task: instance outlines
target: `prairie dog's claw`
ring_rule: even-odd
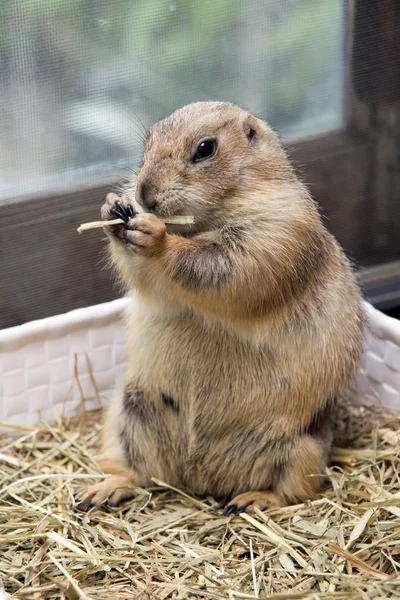
[[[125,222],[122,224],[112,225],[105,229],[116,237],[121,238],[123,230],[128,226],[129,220],[137,216],[137,212],[131,202],[130,198],[126,195],[120,198],[114,193],[109,193],[106,198],[101,210],[101,215],[104,220],[110,220],[118,218]]]
[[[115,218],[120,218],[126,223],[128,223],[129,219],[134,218],[137,214],[132,205],[122,203],[118,198],[114,204],[109,210],[109,214]]]

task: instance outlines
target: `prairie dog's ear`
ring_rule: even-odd
[[[251,145],[256,145],[259,135],[259,124],[256,118],[252,114],[248,114],[245,119],[244,124],[244,130],[245,134]]]

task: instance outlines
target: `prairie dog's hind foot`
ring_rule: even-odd
[[[122,502],[131,498],[135,495],[135,489],[137,486],[136,478],[132,474],[128,474],[111,475],[104,480],[90,487],[84,494],[82,499],[75,505],[75,509],[85,512],[97,507],[103,503],[111,507],[115,507],[121,504]]]
[[[283,506],[315,499],[322,490],[325,484],[325,470],[327,462],[327,456],[330,445],[329,435],[327,433],[327,439],[323,441],[310,435],[303,435],[291,441],[285,452],[287,463],[285,468],[271,490],[251,491],[235,496],[224,509],[224,515],[237,514],[241,512],[249,512],[255,508],[262,510]]]
[[[251,491],[238,495],[231,500],[224,508],[223,515],[226,516],[243,512],[250,512],[257,508],[262,511],[271,508],[282,506],[282,502],[276,493],[266,490],[268,491]]]

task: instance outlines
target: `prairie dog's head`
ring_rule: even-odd
[[[144,209],[160,216],[183,215],[194,215],[197,226],[207,222],[208,218],[222,208],[236,196],[243,196],[243,191],[250,181],[259,180],[260,184],[270,180],[284,180],[292,177],[291,169],[275,133],[262,121],[240,108],[228,103],[218,102],[198,102],[179,109],[169,117],[153,125],[147,133],[143,163],[137,179],[136,200]]]

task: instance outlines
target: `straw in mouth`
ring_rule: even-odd
[[[93,229],[105,227],[113,225],[121,224],[125,224],[125,220],[118,218],[114,219],[105,221],[98,221],[85,223],[80,225],[77,229],[79,233]],[[194,216],[175,216],[173,217],[164,217],[166,218],[157,217],[166,224],[172,224],[181,225],[190,224],[194,224]]]

